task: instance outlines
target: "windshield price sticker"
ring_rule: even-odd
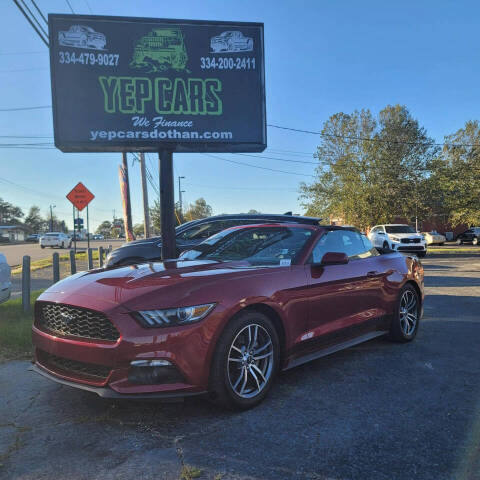
[[[149,19],[49,14],[50,45],[55,144],[63,151],[120,151],[125,150],[156,151],[166,148],[176,151],[211,151],[215,152],[262,151],[266,148],[266,136],[263,43],[263,24]]]

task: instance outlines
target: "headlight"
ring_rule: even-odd
[[[400,242],[400,239],[397,237],[390,237],[392,241],[399,242]]]
[[[199,321],[208,315],[215,306],[215,303],[201,305],[160,310],[139,311],[134,314],[135,318],[140,322],[142,326],[149,328],[153,328],[189,324]]]

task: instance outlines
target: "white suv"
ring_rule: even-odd
[[[408,225],[400,224],[387,224],[383,225],[378,225],[372,228],[368,235],[368,237],[375,247],[383,248],[387,248],[401,252],[415,253],[419,257],[424,257],[427,252],[427,248],[425,240],[422,235],[416,232],[413,228]]]
[[[50,247],[52,248],[56,247],[63,248],[70,248],[72,241],[70,237],[64,233],[54,232],[50,233],[47,233],[41,236],[39,243],[42,249],[46,247]]]

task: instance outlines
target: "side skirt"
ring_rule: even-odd
[[[287,366],[282,370],[288,370],[303,364],[339,351],[356,345],[386,334],[389,332],[385,331],[374,331],[363,335],[353,338],[349,340],[308,354],[294,359],[288,362]]]

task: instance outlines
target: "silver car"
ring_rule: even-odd
[[[4,302],[10,298],[11,292],[11,269],[7,262],[5,255],[0,252],[0,303]]]

